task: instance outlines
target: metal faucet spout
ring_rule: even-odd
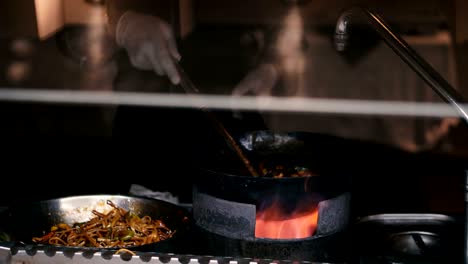
[[[349,37],[349,25],[351,18],[353,14],[353,9],[351,9],[341,14],[337,21],[335,30],[334,41],[335,46],[336,50],[341,52],[346,50],[347,48],[348,41]]]
[[[366,19],[367,24],[371,26],[380,36],[391,49],[409,66],[445,101],[453,106],[458,112],[467,125],[468,123],[468,110],[462,105],[468,101],[442,77],[430,64],[408,45],[406,41],[393,31],[389,25],[375,12],[367,8],[359,7],[353,7],[343,12],[338,18],[335,29],[334,42],[336,50],[340,52],[346,50],[348,44],[350,32],[350,26],[353,19],[357,15]]]

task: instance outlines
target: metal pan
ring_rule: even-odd
[[[420,260],[416,263],[462,263],[463,255],[463,233],[465,221],[461,216],[440,214],[396,213],[391,214],[383,214],[371,215],[360,218],[354,225],[353,230],[356,242],[353,246],[358,253],[374,256],[393,256],[400,259],[404,263],[411,260]]]
[[[291,165],[308,168],[317,176],[276,178],[266,177],[253,177],[246,171],[244,166],[237,166],[239,161],[226,155],[211,156],[200,162],[201,172],[197,180],[196,185],[200,190],[213,196],[231,201],[252,204],[263,203],[267,197],[274,195],[280,199],[279,203],[290,204],[297,200],[311,199],[328,200],[350,191],[351,177],[349,166],[335,166],[339,161],[336,157],[347,149],[346,145],[338,146],[347,142],[334,137],[304,132],[279,133],[268,131],[254,131],[243,134],[237,139],[246,154],[256,167],[262,162],[268,162],[272,164]],[[332,148],[337,153],[330,159],[331,152],[328,148]],[[336,151],[342,147],[343,151]]]
[[[26,246],[43,246],[49,248],[55,248],[56,250],[73,249],[78,250],[82,249],[91,250],[116,250],[119,248],[110,248],[70,247],[46,245],[40,245],[33,242],[32,237],[37,236],[41,236],[48,232],[52,226],[61,223],[73,224],[87,221],[95,216],[91,211],[105,212],[112,208],[106,203],[108,199],[117,206],[127,210],[130,210],[140,216],[148,215],[154,219],[160,219],[172,230],[177,231],[171,238],[155,243],[148,244],[143,246],[128,247],[127,249],[133,250],[156,251],[171,251],[174,244],[189,228],[190,220],[188,211],[184,208],[174,204],[165,201],[141,197],[117,195],[85,195],[83,196],[73,196],[30,203],[24,204],[18,204],[7,209],[0,217],[0,230],[9,241],[1,242],[7,246],[22,244]]]

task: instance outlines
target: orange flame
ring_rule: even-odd
[[[318,219],[318,210],[316,207],[311,211],[297,211],[291,214],[285,214],[277,204],[273,203],[271,206],[257,213],[256,220],[255,237],[259,238],[282,239],[297,239],[311,237],[314,233],[317,227]]]

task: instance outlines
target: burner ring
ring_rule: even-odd
[[[441,239],[439,235],[431,232],[421,231],[407,231],[405,232],[401,232],[390,235],[389,240],[391,250],[396,254],[400,254],[412,256],[417,256],[438,255],[441,250]]]

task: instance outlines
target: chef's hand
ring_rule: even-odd
[[[116,30],[116,40],[118,45],[126,49],[133,66],[139,69],[148,70],[154,70],[158,75],[162,76],[167,75],[173,84],[179,84],[180,78],[175,63],[181,59],[173,32],[169,24],[158,17],[141,14],[131,11],[127,11],[119,20]]]
[[[272,64],[266,63],[258,66],[248,73],[236,86],[233,90],[232,93],[233,96],[251,95],[254,96],[256,95],[265,96],[271,95],[274,87],[279,78],[279,74],[277,68]],[[239,111],[233,111],[232,116],[236,119],[241,120],[245,119],[244,115]]]
[[[278,80],[279,76],[278,70],[276,68],[273,64],[265,63],[258,66],[245,76],[233,90],[231,94],[236,96],[247,95],[271,95],[273,88]]]

